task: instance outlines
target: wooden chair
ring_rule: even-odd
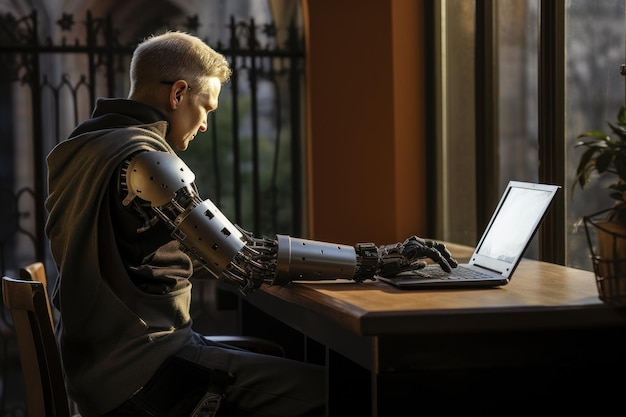
[[[35,262],[19,269],[20,280],[4,276],[2,284],[4,304],[11,312],[18,341],[18,345],[26,389],[28,417],[42,417],[46,416],[65,417],[72,416],[73,403],[69,399],[65,388],[60,356],[54,335],[54,320],[47,291],[47,276],[43,262]],[[259,353],[286,356],[282,346],[274,342],[256,337],[222,335],[209,338],[222,343]]]
[[[23,267],[19,269],[19,277],[23,280],[38,281],[43,283],[45,288],[47,285],[47,277],[45,267],[42,262],[34,262]]]
[[[67,417],[71,416],[61,363],[61,359],[54,335],[53,322],[46,286],[43,282],[11,278],[4,276],[2,280],[3,302],[10,311],[12,317],[18,345],[21,366],[25,384],[27,413],[29,417]]]
[[[44,264],[41,262],[36,262],[27,265],[19,269],[19,277],[21,280],[32,281],[37,281],[42,283],[47,293],[47,277]],[[50,304],[49,297],[47,304],[51,323],[53,330],[55,327],[54,322],[54,318]]]
[[[277,356],[285,357],[285,350],[281,345],[273,341],[257,337],[251,336],[225,335],[206,336],[207,339],[217,342],[258,353],[267,354]],[[20,278],[24,280],[29,280],[42,282],[47,287],[47,277],[44,264],[41,262],[34,262],[19,269]],[[52,318],[52,311],[49,316]]]

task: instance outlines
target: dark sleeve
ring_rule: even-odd
[[[193,265],[191,259],[181,248],[180,243],[171,236],[171,231],[168,225],[159,218],[149,204],[136,197],[127,207],[123,205],[125,179],[123,175],[125,161],[111,180],[109,191],[110,209],[116,244],[123,263],[131,279],[138,288],[145,292],[155,294],[163,294],[177,289],[188,284],[188,280],[193,273]]]

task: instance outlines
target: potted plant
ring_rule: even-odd
[[[604,210],[584,218],[586,231],[597,281],[600,298],[605,301],[622,304],[626,302],[626,106],[621,106],[618,112],[616,122],[607,122],[613,136],[600,130],[592,130],[578,135],[579,140],[575,146],[585,148],[579,159],[572,191],[577,187],[584,189],[592,180],[596,181],[601,178],[610,178],[607,189],[614,204]],[[594,227],[597,243],[595,250],[589,232],[590,225]]]

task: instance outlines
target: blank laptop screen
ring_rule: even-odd
[[[518,188],[513,187],[509,192],[493,221],[477,252],[480,255],[506,262],[514,263],[522,252],[529,236],[533,233],[541,219],[546,206],[550,204],[552,192],[540,189]]]

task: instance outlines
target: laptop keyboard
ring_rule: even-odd
[[[474,269],[461,266],[456,267],[449,273],[446,272],[437,265],[431,265],[422,269],[411,271],[407,278],[424,277],[422,278],[438,279],[461,280],[470,280],[483,279],[487,277],[493,277],[490,274]]]

